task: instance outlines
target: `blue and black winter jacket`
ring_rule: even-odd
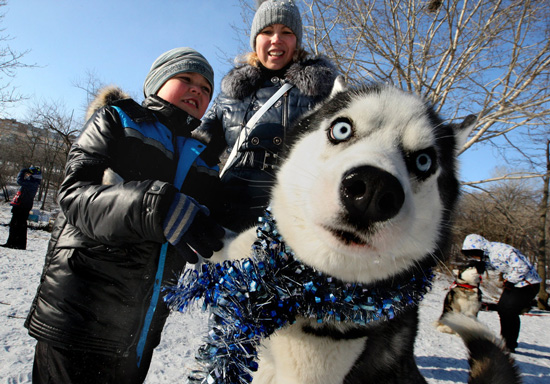
[[[49,246],[40,285],[26,322],[30,335],[40,340],[74,349],[107,354],[127,354],[129,349],[137,344],[151,300],[161,246],[165,241],[162,224],[175,193],[176,168],[180,157],[185,156],[188,167],[181,191],[213,210],[219,184],[217,158],[210,158],[206,146],[191,137],[191,132],[201,122],[156,96],[146,98],[142,106],[129,99],[119,100],[97,110],[88,121],[81,135],[70,151],[66,166],[66,175],[59,192],[60,215],[57,219]],[[148,334],[147,344],[155,346],[160,342],[160,334],[168,313],[160,295]],[[186,263],[169,247],[163,273],[163,284],[169,284],[175,281]],[[103,175],[108,168],[121,176],[124,181],[109,185],[102,184]]]

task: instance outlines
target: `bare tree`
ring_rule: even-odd
[[[8,169],[8,165],[4,161],[0,161],[0,185],[1,193],[5,202],[8,202],[10,199],[9,190],[8,192],[7,184],[10,173]]]
[[[25,97],[17,92],[16,88],[12,85],[11,80],[15,77],[17,69],[34,67],[35,65],[26,64],[21,61],[22,59],[29,51],[17,52],[11,49],[8,43],[12,38],[9,35],[5,34],[5,29],[0,28],[0,113],[3,114],[6,108],[15,103],[24,99]],[[0,9],[7,5],[7,0],[0,0]],[[5,15],[5,13],[0,12],[0,25]]]
[[[544,178],[543,193],[539,211],[540,223],[538,251],[538,261],[537,270],[544,283],[547,279],[547,273],[548,259],[547,255],[548,243],[547,239],[548,233],[548,211],[549,197],[550,175],[550,140],[546,140],[546,174]],[[549,310],[549,305],[548,303],[549,295],[543,282],[540,288],[538,296],[538,308]]]
[[[468,233],[479,233],[491,240],[513,244],[528,254],[533,262],[538,252],[538,233],[539,224],[537,220],[540,203],[540,194],[536,184],[523,182],[518,180],[495,183],[484,189],[478,188],[476,192],[466,193],[461,201],[458,211],[455,230],[461,241]]]
[[[98,93],[100,89],[106,86],[106,85],[98,76],[93,70],[87,70],[83,79],[78,79],[73,82],[73,86],[79,89],[84,91],[86,95],[85,104],[82,108],[86,110],[89,104],[94,100]]]
[[[65,161],[71,147],[79,131],[79,125],[74,123],[73,113],[66,112],[63,106],[56,102],[37,102],[29,111],[28,123],[34,127],[29,133],[28,138],[29,154],[33,154],[33,158],[38,158],[43,170],[44,179],[42,185],[44,192],[43,196],[39,195],[37,199],[42,199],[42,208],[43,210],[50,188],[57,190],[62,179]]]
[[[28,123],[33,126],[53,133],[57,135],[57,140],[62,140],[64,149],[63,150],[66,157],[75,138],[80,129],[74,121],[74,112],[67,112],[63,104],[52,101],[39,101],[41,102],[36,102],[29,112]]]

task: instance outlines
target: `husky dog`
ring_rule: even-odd
[[[472,261],[464,268],[457,271],[456,275],[456,279],[452,284],[445,298],[442,313],[439,320],[435,325],[440,332],[449,333],[455,333],[452,329],[441,323],[441,319],[449,312],[454,312],[461,313],[472,318],[476,318],[482,306],[482,293],[480,288],[481,276],[485,271],[485,263],[480,261]]]
[[[271,210],[279,232],[301,263],[345,282],[367,284],[374,287],[398,287],[404,282],[410,281],[412,273],[423,273],[443,259],[448,247],[451,218],[460,190],[456,174],[456,155],[475,125],[476,116],[468,116],[460,124],[447,124],[419,97],[385,85],[346,89],[342,81],[337,79],[330,98],[297,122],[296,137],[287,138],[288,149],[271,195]],[[263,341],[259,351],[259,366],[253,377],[253,384],[426,383],[416,364],[413,351],[418,325],[418,307],[414,305],[396,314],[395,318],[360,325],[345,322],[319,323],[314,319],[300,317],[294,323],[279,330]],[[231,240],[212,261],[243,258],[250,254],[251,244],[256,240],[255,229],[251,228]],[[487,334],[472,328],[459,317],[452,324],[470,339],[488,340]],[[517,382],[513,376],[501,383]]]

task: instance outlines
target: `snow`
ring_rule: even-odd
[[[50,234],[44,231],[28,229],[28,247],[26,251],[0,248],[0,383],[30,383],[35,340],[28,336],[23,324],[38,285]],[[452,280],[450,275],[438,274],[435,280],[434,287],[421,304],[420,315],[420,327],[415,348],[418,366],[429,384],[467,383],[468,368],[467,353],[462,342],[457,336],[440,333],[432,326],[441,314],[443,300]],[[165,328],[162,342],[156,350],[146,382],[147,384],[184,382],[187,375],[197,367],[194,357],[195,353],[207,331],[207,315],[196,309],[184,314],[172,312]],[[546,313],[541,316],[521,316],[522,325],[517,352],[514,356],[521,372],[525,384],[545,383],[550,381],[550,314]],[[0,203],[0,225],[0,243],[4,243],[8,235],[8,224],[11,216],[9,204]],[[481,312],[478,319],[498,335],[500,329],[497,312]],[[486,289],[492,298],[498,298],[498,292]]]

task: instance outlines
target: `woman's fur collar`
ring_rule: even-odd
[[[298,88],[302,94],[312,97],[325,97],[330,93],[336,76],[336,69],[329,60],[323,57],[316,57],[293,63],[286,72],[285,79]],[[229,97],[241,100],[255,92],[263,83],[262,70],[258,67],[246,64],[241,66],[233,68],[223,79],[221,85],[222,92]]]

